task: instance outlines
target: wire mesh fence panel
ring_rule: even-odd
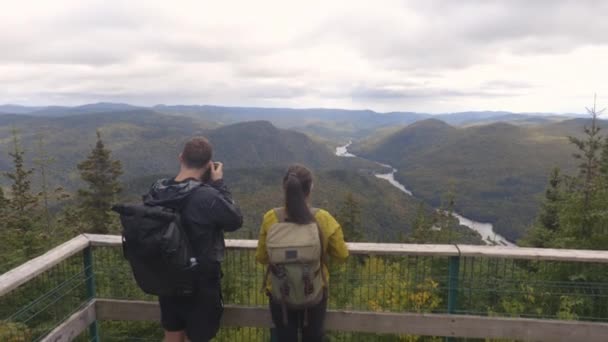
[[[329,305],[330,309],[398,312],[445,312],[447,300],[447,258],[408,256],[401,257],[381,256],[366,256],[359,255],[351,257],[346,263],[341,264],[333,263],[330,268],[330,278]]]
[[[329,262],[329,309],[375,312],[412,313],[445,313],[488,316],[538,318],[606,322],[608,318],[608,265],[599,263],[526,260],[503,258],[473,257],[352,255],[345,263]],[[94,280],[95,297],[114,299],[156,301],[156,297],[142,292],[135,282],[129,265],[124,258],[120,247],[92,247],[91,262],[85,265],[86,255],[82,252],[70,257],[6,295],[0,298],[0,341],[21,342],[39,340],[89,301],[92,294],[89,280]],[[256,263],[254,249],[228,249],[224,260],[222,285],[225,304],[261,307],[268,307],[268,298],[265,292],[265,267]],[[104,321],[99,324],[100,341],[159,341],[163,333],[159,322]],[[441,341],[441,337],[398,335],[384,335],[328,331],[328,341]],[[241,327],[221,329],[216,341],[267,341],[271,338],[269,329]],[[513,341],[510,339],[496,340],[454,338],[450,341]],[[85,331],[77,340],[89,341],[95,338]]]
[[[608,321],[608,264],[584,263],[477,258],[462,258],[459,279],[459,304],[456,313],[497,316],[596,321]]]
[[[38,341],[51,331],[67,318],[84,306],[89,300],[86,290],[86,275],[81,252],[65,260],[6,295],[0,298],[0,341],[15,342]]]

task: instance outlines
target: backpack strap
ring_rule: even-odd
[[[191,235],[189,230],[185,226],[182,219],[182,213],[183,209],[187,206],[191,199],[194,193],[198,191],[203,187],[203,183],[199,183],[192,191],[187,194],[185,198],[181,201],[177,207],[172,209],[174,214],[177,216],[182,232],[185,234],[187,247],[190,252],[191,257],[194,258],[196,263],[200,263],[199,256],[195,253],[191,239]],[[190,267],[195,266],[194,264]]]
[[[286,209],[283,207],[279,208],[277,208],[273,209],[274,212],[277,218],[277,221],[280,222],[285,222],[287,217]]]

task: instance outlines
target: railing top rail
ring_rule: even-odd
[[[40,256],[30,260],[19,266],[1,275],[0,276],[0,298],[14,289],[34,278],[38,275],[46,271],[73,255],[81,251],[90,245],[89,239],[85,235],[80,235],[54,248]]]
[[[493,246],[431,244],[408,244],[386,243],[347,243],[350,253],[354,255],[400,255],[437,256],[444,257],[448,256],[479,257],[534,260],[577,262],[608,263],[608,251],[564,249],[530,248]],[[86,234],[93,246],[121,246],[121,237],[116,235],[98,235]],[[256,249],[258,240],[242,240],[226,239],[226,247],[232,249]]]
[[[600,263],[608,263],[608,251],[560,249],[528,248],[502,247],[496,246],[451,245],[376,243],[347,243],[348,247],[352,255],[382,255],[405,256],[409,255],[420,256],[430,256],[447,257],[452,256],[497,258],[573,262]],[[122,244],[121,236],[111,235],[84,234],[74,238],[38,257],[28,261],[14,269],[0,275],[0,298],[16,288],[89,246],[101,246],[118,247]],[[241,240],[227,239],[226,244],[227,248],[252,250],[257,247],[257,240]]]

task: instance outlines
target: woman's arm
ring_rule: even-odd
[[[344,235],[342,229],[340,225],[335,219],[332,215],[325,211],[324,212],[324,223],[326,226],[325,232],[330,232],[330,234],[327,238],[328,244],[326,253],[336,259],[343,261],[347,259],[349,255],[348,248],[344,240]]]
[[[266,247],[266,238],[269,227],[273,224],[277,222],[277,219],[274,210],[269,210],[264,216],[262,224],[260,229],[257,248],[256,253],[256,261],[261,264],[265,265],[268,264],[269,260]]]

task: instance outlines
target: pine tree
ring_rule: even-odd
[[[581,235],[588,236],[589,232],[590,218],[589,219],[591,197],[597,186],[597,181],[600,170],[600,154],[602,146],[602,138],[599,133],[601,129],[598,124],[598,117],[601,112],[596,110],[596,104],[594,99],[594,104],[592,108],[586,108],[591,117],[591,126],[584,126],[585,139],[582,139],[570,136],[569,139],[571,143],[575,145],[578,151],[572,155],[579,163],[579,172],[577,177],[573,179],[575,187],[579,187],[583,196],[582,211],[583,219],[581,231]]]
[[[6,217],[7,213],[6,212],[8,209],[9,202],[7,198],[5,197],[3,188],[0,185],[0,217]]]
[[[345,237],[348,241],[355,242],[363,240],[363,235],[361,232],[361,225],[360,216],[361,212],[359,203],[357,202],[352,193],[348,193],[338,213],[338,219],[343,229]]]
[[[442,199],[442,203],[441,208],[437,213],[437,222],[440,230],[439,233],[439,242],[444,243],[453,243],[455,238],[452,225],[454,221],[454,216],[453,216],[455,204],[455,199],[454,184],[451,184],[450,189],[445,195]]]
[[[13,145],[13,151],[9,153],[13,160],[14,171],[10,172],[5,172],[5,176],[12,181],[10,194],[11,196],[8,202],[9,211],[14,227],[22,231],[30,229],[32,215],[38,201],[36,197],[31,192],[31,184],[30,177],[33,173],[33,169],[27,169],[24,164],[24,150],[21,148],[17,129],[12,129]]]
[[[559,168],[554,168],[550,176],[549,184],[545,192],[545,197],[541,207],[541,211],[539,215],[539,222],[543,228],[555,232],[559,230],[559,205],[562,180]]]
[[[41,185],[41,190],[39,196],[42,200],[44,216],[47,233],[50,233],[51,229],[51,217],[49,209],[49,200],[50,198],[48,177],[47,176],[49,166],[55,161],[54,158],[50,157],[44,148],[44,138],[42,134],[38,134],[38,154],[34,161],[37,167],[39,173]]]
[[[80,189],[78,192],[81,213],[84,219],[88,224],[88,232],[94,233],[105,234],[109,233],[110,215],[110,210],[117,194],[121,191],[121,187],[118,178],[122,173],[122,167],[120,161],[111,159],[111,151],[105,148],[100,132],[97,130],[97,141],[96,145],[86,159],[77,165],[82,179],[88,184],[88,189]]]
[[[417,209],[416,214],[412,223],[412,232],[409,238],[405,241],[412,243],[427,243],[433,240],[433,233],[432,229],[433,225],[432,221],[427,215],[424,204],[423,202],[420,202]]]
[[[608,189],[608,137],[605,137],[603,141],[601,155],[600,165],[601,185],[604,190]]]
[[[603,112],[597,110],[595,105],[587,110],[591,116],[591,124],[584,127],[584,138],[569,137],[571,142],[578,150],[572,156],[579,162],[577,175],[572,176],[566,175],[560,176],[554,171],[551,178],[544,203],[535,227],[531,230],[528,242],[536,246],[570,248],[604,249],[608,240],[606,229],[608,225],[608,206],[606,186],[604,173],[608,170],[608,164],[604,158],[608,157],[603,137],[599,133],[598,116]]]
[[[560,230],[560,207],[562,204],[563,196],[562,191],[563,179],[559,168],[554,168],[551,173],[548,184],[538,217],[535,223],[529,230],[521,242],[522,246],[537,247],[552,247],[555,239]]]

